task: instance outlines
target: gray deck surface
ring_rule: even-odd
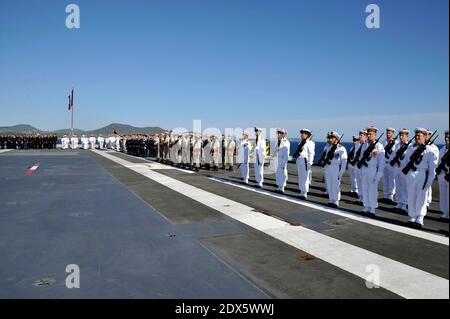
[[[0,298],[399,298],[396,294],[381,288],[368,290],[363,279],[319,259],[301,260],[304,252],[240,223],[217,211],[91,151],[31,151],[12,151],[0,154],[0,276]],[[298,223],[318,232],[447,279],[449,278],[449,250],[447,246],[260,194],[208,179],[209,175],[238,183],[238,173],[202,171],[194,174],[165,169],[158,172],[210,192],[233,200],[294,223]],[[426,219],[424,231],[448,236],[449,225],[439,219],[438,204],[435,200]],[[81,289],[68,289],[65,285],[67,264],[78,264],[81,272]],[[322,194],[321,171],[315,168],[310,202],[327,203]],[[381,204],[378,218],[388,223],[402,224],[407,217],[391,212],[389,205]],[[357,212],[362,208],[353,204],[354,199],[347,195],[348,179],[344,178],[342,209]],[[291,166],[287,193],[295,197],[297,191],[295,166]],[[114,152],[108,153],[134,163],[146,163],[146,160]],[[274,190],[274,176],[266,175],[265,189]],[[25,173],[27,167],[40,162],[40,166],[32,176]],[[52,278],[49,285],[39,286],[35,283],[44,278]]]

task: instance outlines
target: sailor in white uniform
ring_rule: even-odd
[[[449,148],[450,142],[448,129],[445,133],[445,145],[440,149],[439,156],[439,161],[437,170],[436,170],[439,187],[440,209],[442,213],[442,218],[448,221],[449,219],[449,181],[445,179],[446,174],[448,180],[449,169],[450,163]]]
[[[254,156],[253,161],[254,159],[254,170],[256,183],[258,188],[262,188],[264,180],[264,167],[266,156],[266,142],[262,134],[262,129],[255,126],[255,137]]]
[[[277,192],[283,194],[284,194],[285,188],[287,182],[288,176],[288,172],[287,167],[289,159],[290,147],[290,143],[286,137],[287,133],[285,129],[279,128],[281,129],[277,129],[278,140],[276,150],[277,148],[277,161],[276,176]]]
[[[424,218],[427,212],[427,189],[431,186],[435,176],[435,170],[437,165],[438,159],[431,148],[425,143],[427,142],[428,130],[423,128],[417,128],[415,131],[415,144],[410,146],[406,152],[404,160],[402,163],[403,169],[402,173],[406,174],[408,191],[408,211],[409,219],[407,223],[410,226],[414,228],[422,228],[424,222]]]
[[[389,165],[394,172],[395,176],[396,186],[396,210],[403,213],[407,213],[408,195],[406,180],[406,176],[402,173],[401,168],[402,170],[401,164],[404,158],[409,141],[409,129],[404,128],[399,131],[399,143],[396,144],[393,149],[393,154],[388,165]]]
[[[212,150],[211,148],[212,154],[212,166],[213,170],[218,171],[220,166],[221,166],[222,157],[221,154],[221,141],[219,136],[212,136],[212,142],[211,140]]]
[[[120,135],[116,135],[115,138],[115,149],[118,151],[120,151],[120,147],[121,137]]]
[[[359,141],[359,137],[357,136],[353,136],[352,140],[353,144],[348,153],[348,162],[347,160],[348,165],[347,165],[350,178],[351,189],[350,192],[351,194],[358,195],[358,169],[356,163],[356,153],[360,146]]]
[[[114,149],[116,138],[114,135],[110,135],[108,139],[109,140],[108,144],[108,148],[110,149]]]
[[[329,199],[328,206],[335,208],[339,207],[340,194],[340,186],[342,177],[345,172],[347,164],[347,152],[345,148],[339,142],[341,138],[340,134],[334,131],[329,132],[330,139],[330,146],[327,151],[326,159],[328,159],[324,168],[324,172],[326,176],[325,180],[326,180]]]
[[[298,175],[299,198],[305,200],[307,196],[311,182],[312,172],[311,174],[315,153],[315,143],[311,139],[312,132],[308,129],[301,129],[300,132],[300,142],[293,156],[293,159],[296,159],[296,163],[297,167]]]
[[[249,134],[246,132],[244,132],[240,144],[238,155],[238,160],[240,167],[241,176],[245,184],[248,184],[249,174],[249,161],[250,157],[251,145],[248,139]]]
[[[64,135],[61,139],[62,149],[68,149],[69,147],[69,143],[70,141],[68,137],[66,136],[68,135]]]
[[[363,193],[363,208],[362,213],[370,217],[374,217],[376,213],[376,208],[378,208],[378,185],[383,175],[385,163],[385,156],[384,149],[381,143],[377,142],[377,135],[378,129],[372,125],[367,128],[368,140],[362,147],[362,151],[359,163],[361,170]],[[372,149],[370,152],[366,151],[368,148]]]
[[[91,149],[95,149],[96,139],[94,135],[91,135],[89,138],[90,147]]]
[[[438,147],[433,143],[429,145],[429,146],[431,150],[438,159],[439,159],[439,155],[440,151]],[[427,191],[427,206],[428,208],[432,201],[432,189],[431,184]],[[428,133],[427,142],[432,136],[433,134],[434,133],[429,130],[428,129]]]
[[[103,134],[100,134],[97,139],[97,141],[99,145],[99,149],[103,149],[104,148],[104,144],[105,140],[103,136],[101,135]]]
[[[193,162],[194,170],[199,171],[199,170],[201,166],[201,159],[202,145],[202,141],[201,136],[197,135],[196,137],[195,135],[195,139],[193,147]]]
[[[359,160],[362,154],[363,145],[366,143],[367,139],[367,131],[366,129],[362,129],[359,133],[359,145],[357,150],[356,151],[356,160],[355,164],[357,169],[357,175],[358,195],[358,199],[356,202],[357,205],[363,206],[363,199],[364,195],[362,179],[361,168],[358,167]]]
[[[233,170],[234,155],[236,144],[233,137],[228,135],[227,134],[225,141],[225,168],[229,170]]]
[[[78,148],[78,144],[79,140],[77,136],[75,135],[73,135],[70,140],[71,142],[71,147],[72,149],[76,149]]]
[[[393,150],[399,142],[394,136],[396,130],[390,127],[386,129],[386,138],[382,145],[385,150],[385,164],[382,180],[384,200],[392,205],[394,199],[394,195],[396,191],[395,170],[388,164],[394,155]]]
[[[83,134],[81,138],[82,147],[85,151],[86,150],[89,148],[89,139],[84,135]]]

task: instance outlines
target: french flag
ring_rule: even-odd
[[[74,90],[72,89],[71,93],[68,97],[69,102],[68,105],[68,109],[69,111],[72,107],[73,109],[73,100]]]

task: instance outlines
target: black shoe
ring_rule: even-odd
[[[362,211],[359,213],[363,216],[367,216],[368,212],[364,211]]]
[[[334,203],[329,203],[328,207],[329,206],[331,208],[338,208],[338,205]]]
[[[375,218],[376,217],[375,213],[369,212],[368,213],[367,211],[366,216],[370,218]]]
[[[414,224],[413,222],[413,228],[418,229],[422,229],[423,226],[419,223],[415,222]]]
[[[307,199],[306,196],[300,195],[297,197],[301,200],[306,200]]]

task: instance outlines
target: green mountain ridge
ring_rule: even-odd
[[[91,130],[83,130],[74,128],[75,133],[79,135],[85,134],[88,135],[92,134],[97,135],[101,134],[103,135],[107,135],[111,134],[114,130],[119,134],[141,133],[142,134],[154,134],[166,131],[165,129],[158,127],[136,127],[131,125],[118,123],[112,123],[102,128]],[[54,131],[46,131],[38,129],[28,124],[19,124],[12,126],[0,126],[0,134],[4,134],[17,133],[21,134],[36,133],[56,133],[58,136],[67,135],[70,133],[70,129],[62,129]]]

